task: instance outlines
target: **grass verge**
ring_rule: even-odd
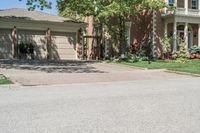
[[[141,61],[133,63],[125,62],[118,62],[118,64],[123,64],[125,65],[138,67],[152,69],[165,69],[175,71],[191,73],[196,74],[200,74],[200,60],[189,60],[188,62],[184,63],[177,63],[173,61],[164,61],[160,60],[162,61],[155,61],[150,63],[152,64],[148,64],[148,61]]]
[[[14,83],[3,75],[0,75],[0,85],[11,84],[12,84]]]

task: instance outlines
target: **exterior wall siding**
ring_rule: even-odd
[[[12,49],[13,42],[12,37],[12,29],[0,29],[0,59],[11,59],[13,57],[12,52],[13,47]]]

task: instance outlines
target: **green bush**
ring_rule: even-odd
[[[196,46],[192,46],[189,50],[189,53],[192,54],[200,54],[200,47],[199,47],[195,45]]]
[[[172,38],[164,37],[162,40],[162,47],[164,59],[169,59],[170,58],[171,50],[172,52],[171,48],[171,44]]]
[[[189,56],[187,49],[186,50],[184,42],[181,42],[179,45],[179,50],[177,52],[173,53],[172,57],[175,61],[175,62],[179,63],[183,63],[187,62],[188,58],[188,54]]]

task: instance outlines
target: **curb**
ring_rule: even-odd
[[[168,70],[167,69],[163,71],[170,73],[174,73],[183,75],[187,75],[196,77],[200,77],[200,74],[196,74],[187,72],[182,72],[178,71]]]

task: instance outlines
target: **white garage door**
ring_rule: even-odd
[[[0,59],[3,59],[12,58],[12,37],[11,33],[12,35],[12,30],[10,29],[0,29]]]
[[[52,32],[52,50],[53,58],[55,59],[68,60],[72,60],[76,59],[76,33],[70,33],[56,32]]]
[[[46,59],[47,53],[46,42],[45,31],[40,31],[24,30],[18,30],[18,44],[23,43],[28,44],[32,43],[34,46],[34,53],[35,51],[34,55],[35,59]]]

